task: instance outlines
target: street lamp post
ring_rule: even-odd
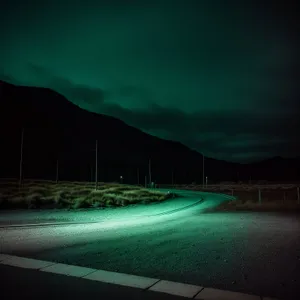
[[[58,183],[59,169],[59,161],[57,158],[56,165],[56,185]]]
[[[151,179],[152,181],[151,174],[151,159],[149,159],[149,179],[148,177],[149,181],[149,184],[151,184]]]
[[[20,187],[22,183],[23,171],[23,151],[24,135],[24,128],[22,128],[21,139],[20,157],[19,176],[19,185]]]
[[[95,158],[95,188],[97,191],[98,185],[98,140],[96,140]]]
[[[205,185],[205,174],[204,159],[204,154],[202,153],[203,158],[202,169],[203,184],[203,189]]]

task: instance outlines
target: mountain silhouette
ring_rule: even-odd
[[[59,180],[94,180],[95,168],[95,157],[96,139],[98,143],[98,179],[105,181],[118,181],[122,174],[125,183],[145,183],[145,176],[149,175],[149,160],[151,160],[151,179],[159,183],[181,183],[202,182],[202,155],[178,142],[165,140],[145,133],[138,129],[131,126],[116,118],[87,111],[77,106],[55,91],[45,88],[18,86],[0,81],[0,136],[1,142],[0,177],[18,178],[19,173],[21,138],[23,130],[23,178],[55,179],[57,160],[59,168]],[[299,180],[299,159],[289,159],[275,158],[252,164],[243,164],[228,162],[211,158],[205,158],[205,174],[208,178],[209,182],[250,180],[263,180],[276,181]]]

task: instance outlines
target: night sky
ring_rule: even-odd
[[[171,1],[87,0],[83,1],[51,0],[47,1],[5,0],[0,10],[1,41],[0,54],[0,79],[16,84],[45,87],[54,89],[82,108],[117,117],[134,126],[159,137],[176,140],[211,157],[233,161],[246,162],[274,156],[299,156],[300,149],[297,128],[300,124],[299,104],[300,86],[299,30],[297,1],[259,1],[237,0],[211,1],[193,0]]]

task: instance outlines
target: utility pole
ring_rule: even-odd
[[[152,180],[151,175],[151,159],[149,159],[149,184],[151,185]]]
[[[58,179],[59,169],[59,162],[57,158],[56,167],[56,185],[58,183]]]
[[[204,160],[204,155],[202,152],[203,160],[202,170],[203,184],[203,189],[205,186],[205,175]]]
[[[95,158],[95,188],[97,191],[98,183],[98,140],[96,140]]]
[[[22,128],[21,139],[20,157],[19,176],[19,185],[21,188],[23,173],[23,150],[24,134],[24,128]]]

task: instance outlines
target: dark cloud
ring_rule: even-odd
[[[46,68],[33,64],[29,64],[29,68],[32,74],[38,78],[43,82],[45,87],[49,87],[61,93],[70,100],[77,104],[86,105],[96,105],[94,104],[101,105],[103,102],[105,97],[105,93],[102,89],[98,88],[90,87],[85,85],[77,84],[69,80],[56,75],[52,72]]]
[[[76,104],[91,111],[112,115],[147,132],[161,137],[180,141],[197,150],[213,157],[235,160],[244,160],[276,155],[292,156],[299,153],[298,131],[300,127],[299,118],[300,73],[299,42],[300,31],[297,12],[299,5],[297,0],[277,1],[250,0],[180,1],[174,0],[158,1],[73,1],[71,7],[68,1],[37,2],[33,7],[30,1],[12,0],[5,4],[6,13],[0,12],[0,23],[6,30],[0,52],[0,74],[10,74],[15,82],[30,85],[49,87],[64,95]],[[20,27],[15,20],[24,25]]]
[[[30,65],[32,73],[47,82],[45,85],[61,93],[74,103],[78,103],[82,107],[89,110],[114,116],[119,118],[131,125],[135,126],[148,133],[168,139],[180,141],[192,148],[211,156],[231,160],[255,160],[259,157],[266,157],[291,153],[291,148],[296,156],[299,149],[299,145],[297,128],[300,128],[300,119],[297,111],[285,113],[275,113],[265,114],[258,111],[231,111],[225,114],[221,112],[208,113],[199,111],[192,113],[185,112],[177,108],[165,107],[153,102],[144,109],[129,109],[118,103],[109,102],[113,94],[122,97],[150,96],[142,87],[123,86],[113,91],[106,91],[102,89],[74,83],[67,79],[56,76],[46,69],[40,66]]]

